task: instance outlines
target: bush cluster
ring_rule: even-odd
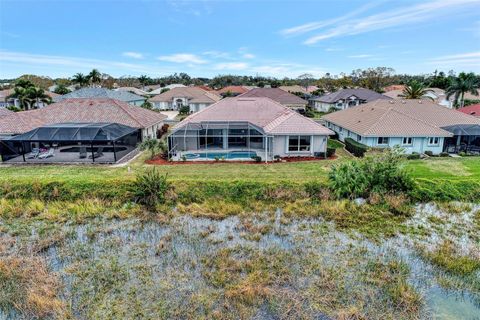
[[[346,138],[345,141],[345,148],[356,157],[363,157],[366,152],[368,151],[368,147],[365,145],[356,141],[351,138]]]
[[[138,174],[135,181],[133,185],[133,192],[135,196],[136,201],[151,208],[155,207],[157,204],[161,204],[165,202],[165,196],[170,187],[170,184],[167,179],[167,175],[163,175],[158,172],[155,168],[153,168]]]
[[[414,187],[413,179],[407,173],[402,164],[403,157],[400,150],[394,149],[378,154],[369,156],[362,159],[348,161],[333,166],[329,174],[330,190],[339,198],[353,198],[362,197],[366,198],[372,193],[376,193],[383,194],[399,192],[410,192]]]

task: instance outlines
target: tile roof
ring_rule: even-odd
[[[171,102],[173,98],[181,98],[185,97],[189,99],[189,102],[196,103],[213,103],[220,100],[221,97],[212,92],[201,89],[197,87],[177,87],[155,96],[148,100],[154,102]]]
[[[249,89],[243,86],[227,86],[223,88],[216,91],[219,94],[223,94],[229,92],[239,94],[245,93],[245,92],[249,91]]]
[[[342,89],[335,92],[331,93],[318,97],[312,100],[328,103],[334,103],[340,100],[346,99],[352,96],[356,97],[367,102],[373,101],[379,99],[391,99],[391,98],[368,89],[360,88],[355,89]]]
[[[387,92],[395,90],[400,90],[400,91],[404,89],[405,87],[405,85],[391,85],[386,87],[385,86],[384,91]]]
[[[292,85],[290,86],[280,86],[279,88],[283,90],[291,93],[295,92],[299,92],[304,94],[308,94],[319,89],[315,86],[309,86],[306,88],[302,86],[298,85]]]
[[[145,100],[145,98],[141,96],[131,93],[127,91],[116,91],[105,88],[98,88],[91,87],[87,88],[82,88],[64,95],[59,96],[53,99],[55,102],[64,101],[62,100],[73,98],[103,98],[114,99],[127,102],[139,101],[140,100]]]
[[[174,131],[182,128],[191,123],[212,122],[225,122],[229,121],[234,122],[248,122],[263,129],[266,133],[282,135],[289,134],[324,135],[331,135],[335,133],[311,119],[305,117],[296,112],[269,98],[263,97],[238,97],[226,98],[200,111],[189,116],[175,126]]]
[[[121,91],[130,92],[137,95],[142,96],[148,95],[149,94],[145,91],[135,87],[120,87],[115,91]]]
[[[271,99],[281,104],[286,106],[293,105],[303,106],[307,104],[307,101],[297,96],[283,90],[279,88],[255,88],[238,96],[241,97],[266,97]]]
[[[323,119],[363,136],[433,136],[448,137],[453,134],[441,128],[459,124],[480,125],[480,120],[457,111],[436,104],[432,102],[420,100],[375,100],[375,101],[344,110],[325,115]]]
[[[473,104],[475,105],[471,105],[458,109],[458,111],[477,117],[480,117],[480,104]]]
[[[13,114],[13,112],[5,108],[0,108],[0,117],[2,117]]]
[[[49,124],[73,122],[109,122],[123,124],[131,127],[140,128],[147,128],[164,120],[166,116],[160,113],[142,108],[129,105],[128,103],[112,99],[78,99],[67,99],[60,102],[49,105],[44,108],[14,113],[5,117],[0,117],[0,133],[5,134],[16,134],[25,132],[41,126]]]

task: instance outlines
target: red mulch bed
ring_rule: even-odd
[[[252,161],[235,161],[231,160],[221,161],[216,161],[212,160],[208,161],[207,160],[203,161],[168,161],[167,159],[157,156],[150,160],[146,160],[145,163],[155,165],[180,165],[203,164],[229,164],[233,163],[248,164],[254,164],[258,165],[261,164],[265,165],[264,161],[260,162]],[[286,157],[282,158],[283,162],[268,162],[268,164],[278,164],[288,162],[298,162],[319,161],[326,160],[322,158],[310,157]],[[327,160],[333,160],[337,158],[335,154],[334,156],[327,158]]]

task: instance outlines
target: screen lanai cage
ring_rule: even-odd
[[[264,161],[271,160],[273,156],[273,136],[267,134],[260,128],[248,122],[236,121],[203,121],[199,122],[189,122],[180,127],[175,128],[168,138],[169,158],[175,160],[199,160],[204,159],[208,160],[219,159],[232,160],[230,159],[243,160],[251,160],[252,157],[257,156],[261,157]]]
[[[116,123],[60,123],[37,128],[28,132],[0,141],[0,154],[3,162],[52,163],[115,163],[134,150],[141,139],[141,133],[139,129]]]

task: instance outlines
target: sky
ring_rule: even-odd
[[[145,75],[156,77],[182,72],[197,77],[211,77],[220,74],[254,75],[294,78],[306,72],[318,77],[326,74],[350,73],[354,69],[382,66],[391,67],[398,73],[420,74],[451,70],[480,72],[480,0],[384,0],[366,1],[354,0],[310,1],[170,0],[131,1],[109,0],[0,0],[0,78],[12,78],[24,74],[34,74],[53,77],[69,77],[78,72],[87,73],[94,67],[115,77]]]

